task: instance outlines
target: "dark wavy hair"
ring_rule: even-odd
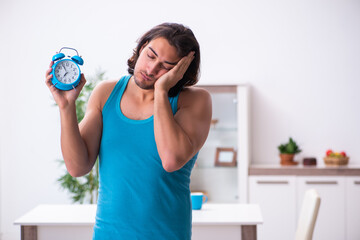
[[[137,61],[140,54],[140,50],[143,45],[157,38],[162,37],[168,40],[169,44],[175,47],[177,51],[178,56],[181,58],[193,51],[195,52],[194,58],[187,70],[180,81],[173,87],[169,91],[168,95],[171,97],[175,96],[182,90],[184,86],[190,86],[195,85],[198,81],[200,70],[200,49],[199,44],[191,30],[183,25],[175,23],[163,23],[153,28],[144,34],[138,41],[137,47],[133,51],[132,57],[128,59],[128,70],[129,74],[134,74],[134,69]]]

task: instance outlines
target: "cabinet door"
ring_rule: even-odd
[[[356,240],[360,239],[360,177],[346,177],[346,223],[347,227],[346,232],[346,239],[349,240]]]
[[[313,239],[319,239],[334,240],[345,239],[345,177],[317,176],[319,177],[298,177],[297,180],[298,189],[297,194],[297,216],[299,216],[299,212],[301,208],[305,192],[309,189],[316,189],[321,199],[321,201],[318,215],[314,230]]]
[[[269,240],[267,239],[285,240],[294,239],[296,227],[296,192],[295,176],[249,176],[249,202],[259,204],[263,217],[264,222],[262,225],[258,225],[258,240]]]

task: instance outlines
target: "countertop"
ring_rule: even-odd
[[[249,170],[249,176],[256,175],[284,175],[307,176],[360,176],[360,165],[354,165],[332,166],[323,165],[313,166],[305,166],[299,163],[299,165],[293,166],[282,166],[279,164],[256,164],[250,165]]]

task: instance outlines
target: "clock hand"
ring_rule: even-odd
[[[62,76],[65,77],[68,73],[68,72],[65,66],[65,63],[62,64],[62,65],[65,71],[65,74]]]

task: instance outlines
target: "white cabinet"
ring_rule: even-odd
[[[296,225],[296,180],[295,176],[251,176],[249,179],[249,202],[259,204],[263,215],[264,224],[258,226],[258,239],[261,240],[273,239],[280,240],[286,240],[293,239],[295,235]]]
[[[346,239],[349,240],[356,240],[360,239],[360,177],[347,177],[346,180],[346,199],[345,197],[346,206],[345,204],[346,210]]]
[[[313,235],[313,239],[320,239],[333,240],[346,239],[345,236],[345,176],[299,176],[297,179],[297,212],[299,213],[304,195],[306,190],[313,188],[316,189],[321,199],[320,207]]]
[[[263,214],[264,222],[263,226],[258,226],[258,232],[259,240],[272,239],[276,240],[287,239],[293,239],[295,234],[298,219],[306,190],[313,188],[317,190],[321,198],[321,202],[317,220],[315,226],[313,237],[315,240],[319,239],[334,240],[342,239],[349,240],[356,240],[360,239],[360,177],[346,176],[311,176],[281,175],[251,175],[249,178],[249,203],[258,203]]]
[[[212,108],[213,106],[212,118],[217,123],[212,125],[207,139],[199,153],[197,161],[191,175],[190,187],[191,191],[202,191],[207,193],[209,202],[218,203],[247,203],[249,156],[249,142],[248,138],[249,134],[249,87],[245,85],[200,85],[199,87],[203,88],[209,91],[212,97]],[[215,167],[216,148],[233,148],[236,152],[237,166],[231,167]]]

